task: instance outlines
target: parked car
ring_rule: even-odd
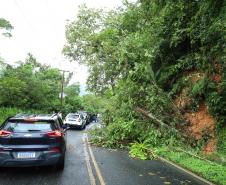
[[[89,113],[85,111],[81,111],[80,113],[82,114],[85,120],[86,125],[88,125],[91,121],[91,117]]]
[[[75,128],[84,129],[86,126],[86,121],[83,115],[84,114],[78,113],[69,113],[65,118],[64,123],[66,126],[67,124],[69,128]]]
[[[97,114],[91,114],[91,122],[97,122]]]
[[[49,115],[51,114],[40,115],[24,114],[20,114],[13,117],[7,119],[0,127],[0,167],[14,167],[37,166],[55,165],[57,169],[62,170],[64,169],[64,165],[66,148],[66,131],[67,129],[62,120],[57,114]]]

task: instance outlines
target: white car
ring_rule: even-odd
[[[86,126],[86,122],[82,114],[78,113],[70,113],[65,117],[64,124],[69,125],[67,126],[71,128],[75,128],[84,129]]]

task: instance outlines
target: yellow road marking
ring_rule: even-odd
[[[88,143],[88,138],[86,134],[85,136],[87,137],[85,137],[87,144],[90,156],[91,156],[91,159],[93,163],[96,173],[100,183],[100,185],[106,185],[105,181],[104,180],[98,165],[95,158],[91,148]]]
[[[148,174],[152,176],[157,175],[155,173],[149,172]]]
[[[164,184],[171,184],[171,182],[169,182],[165,181]]]
[[[90,184],[92,185],[96,185],[95,178],[93,174],[91,166],[90,159],[87,148],[85,137],[85,135],[83,135],[84,148],[85,158],[87,168],[90,181]]]

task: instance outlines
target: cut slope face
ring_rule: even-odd
[[[191,134],[196,140],[205,139],[207,140],[207,144],[205,148],[204,147],[204,151],[208,152],[212,152],[216,149],[216,145],[215,132],[216,122],[214,118],[212,117],[208,111],[208,109],[207,105],[203,102],[202,102],[199,107],[198,111],[194,113],[187,113],[185,114],[185,118],[190,124],[189,128],[188,129]]]
[[[196,140],[201,140],[202,138],[205,142],[206,140],[206,145],[203,150],[208,153],[209,153],[213,152],[216,148],[217,144],[217,140],[215,139],[216,119],[209,113],[207,104],[206,104],[204,100],[200,102],[198,110],[195,112],[191,111],[190,109],[192,101],[192,97],[190,96],[191,88],[200,80],[204,78],[205,74],[193,71],[187,74],[191,81],[191,84],[184,88],[174,101],[175,104],[178,108],[183,114],[186,121],[189,123],[187,128],[187,132],[190,136]],[[215,74],[211,79],[213,81],[217,81],[218,83],[221,79],[221,77]]]

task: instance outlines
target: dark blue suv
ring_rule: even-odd
[[[64,166],[66,147],[66,132],[67,128],[63,124],[62,119],[57,114],[49,115],[50,114],[42,115],[19,114],[15,116],[7,119],[0,127],[0,167],[15,167],[38,166],[55,165],[59,170],[63,170]]]

